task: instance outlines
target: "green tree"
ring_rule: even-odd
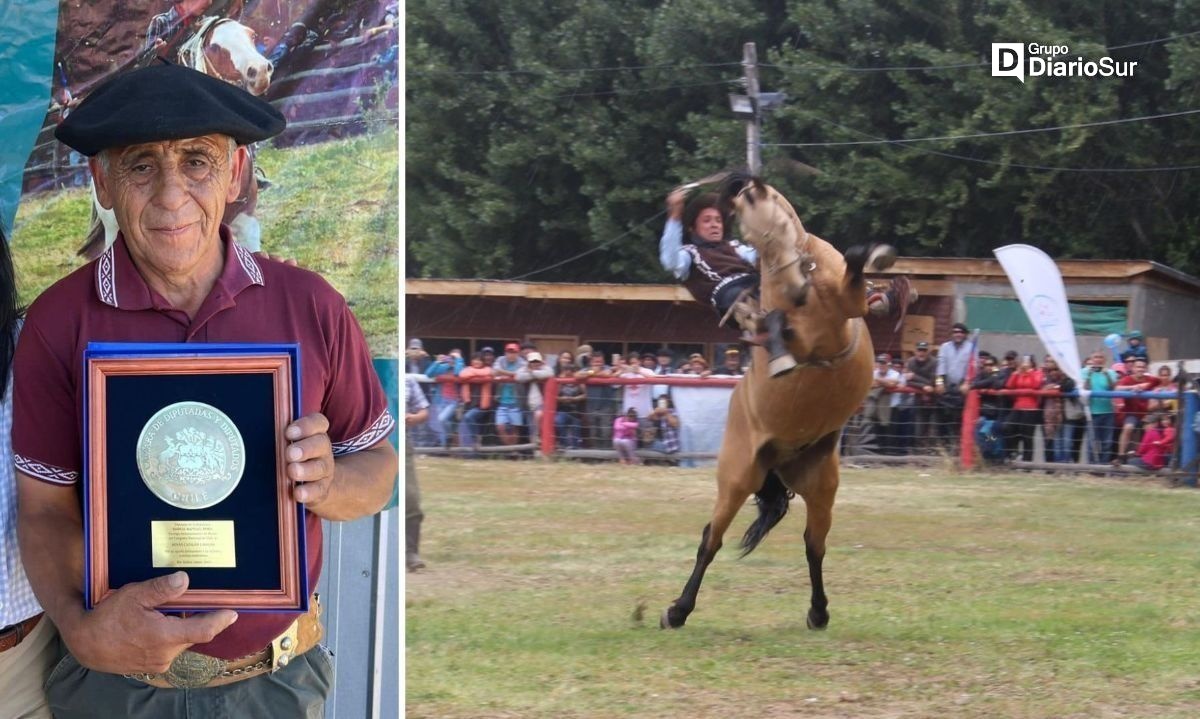
[[[1194,116],[1118,124],[1094,124],[1200,108],[1200,37],[1185,32],[1200,25],[1199,1],[1124,3],[1063,2],[883,0],[635,0],[547,2],[421,0],[407,4],[406,251],[409,276],[612,281],[666,281],[655,257],[664,196],[670,186],[745,163],[744,128],[727,109],[726,94],[740,91],[742,44],[757,43],[763,90],[787,92],[789,101],[764,122],[764,175],[792,199],[809,228],[843,248],[855,242],[891,242],[915,256],[986,256],[1001,243],[1028,242],[1062,257],[1150,258],[1199,274],[1197,171],[1137,173],[1104,170],[1200,164]],[[1139,61],[1132,78],[993,78],[989,66],[990,42],[1067,44],[1073,56]],[[878,142],[1090,124],[1055,131],[917,142]]]

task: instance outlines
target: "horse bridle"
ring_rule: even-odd
[[[798,247],[795,250],[795,257],[779,265],[765,265],[766,274],[772,275],[776,274],[799,262],[808,261],[807,266],[801,268],[802,273],[807,276],[816,269],[816,263],[812,260],[812,256],[806,249]],[[773,230],[761,233],[762,242],[767,245],[772,245],[779,241]],[[806,247],[810,242],[810,237],[808,231],[803,229],[804,235],[802,242]],[[752,186],[748,185],[738,192],[738,198],[750,190]],[[778,209],[778,201],[772,196],[772,202]]]

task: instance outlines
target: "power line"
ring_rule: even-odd
[[[791,71],[830,70],[862,73],[881,72],[922,71],[944,70],[987,67],[991,65],[990,61],[981,61],[942,65],[869,66],[865,67],[826,64],[816,65],[794,65],[760,64],[760,67]],[[1169,42],[1194,36],[1200,35],[1200,30],[1177,35],[1105,47],[1104,52]]]
[[[685,70],[707,68],[734,67],[741,64],[737,62],[717,63],[663,63],[638,65],[592,66],[565,68],[470,70],[438,69],[422,70],[405,70],[407,76],[449,75],[453,76],[526,75],[544,75],[637,71],[657,69],[672,69]],[[833,64],[809,65],[785,65],[760,63],[758,67],[786,70],[837,70],[851,72],[885,72],[942,70],[985,67],[991,65],[988,61],[940,65],[915,65],[859,67]],[[1200,30],[1170,36],[1104,47],[1104,51],[1109,51],[1170,42],[1198,35]]]
[[[497,70],[444,70],[406,71],[406,75],[415,76],[444,75],[546,75],[603,72],[636,71],[655,69],[692,69],[737,66],[738,62],[726,62],[724,63],[709,63],[687,64],[672,63],[640,65],[599,67],[563,68],[547,68],[535,70],[519,69]]]
[[[862,145],[893,144],[905,145],[910,143],[975,139],[1047,132],[1069,129],[1075,129],[1123,124],[1190,115],[1200,113],[1200,109],[1193,109],[1178,112],[1075,124],[1041,128],[1032,128],[994,132],[898,139],[888,139],[884,138],[871,140],[810,143],[764,143],[764,146],[785,147],[828,147]]]
[[[586,92],[574,92],[551,96],[550,99],[569,99],[587,97],[618,95],[630,95],[651,92],[658,92],[666,90],[727,85],[738,82],[734,80],[722,80],[712,82],[681,84],[640,88]]]
[[[1195,170],[1200,169],[1200,165],[1166,166],[1158,166],[1139,168],[1085,168],[1032,165],[983,159],[901,144],[904,149],[948,158],[988,165],[1032,170],[1085,173],[1139,173]],[[806,111],[800,112],[824,123],[829,124],[854,134],[878,140],[880,138]]]
[[[666,210],[662,210],[653,216],[642,221],[629,230],[617,236],[603,242],[593,248],[549,266],[509,278],[507,281],[521,280],[562,266],[606,248],[617,241],[626,237],[642,227],[666,214]]]

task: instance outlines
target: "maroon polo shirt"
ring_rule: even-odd
[[[50,484],[81,492],[83,412],[83,351],[89,341],[193,342],[299,342],[301,355],[302,415],[321,412],[328,418],[335,457],[368,448],[386,440],[394,425],[361,329],[342,296],[316,273],[258,258],[232,241],[224,225],[221,232],[225,253],[222,273],[192,321],[146,284],[133,263],[122,235],[100,258],[71,273],[44,292],[29,308],[13,363],[14,413],[12,440],[17,469]],[[242,613],[237,621],[212,641],[192,649],[228,660],[261,650],[296,618],[292,613]],[[309,588],[316,588],[322,564],[321,520],[309,512],[306,524]]]

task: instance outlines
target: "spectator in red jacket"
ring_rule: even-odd
[[[1014,456],[1020,444],[1022,459],[1027,462],[1031,462],[1033,458],[1033,440],[1035,429],[1039,421],[1040,397],[1033,395],[1018,395],[1013,397],[1013,404],[1006,423],[1010,438],[1009,453]],[[1005,384],[1005,389],[1028,390],[1040,390],[1045,382],[1042,371],[1037,369],[1033,355],[1025,355],[1021,357],[1016,371],[1009,376]]]
[[[1137,456],[1130,460],[1130,465],[1152,471],[1156,471],[1165,467],[1172,451],[1174,434],[1173,429],[1169,427],[1163,429],[1159,414],[1145,414],[1143,435],[1137,451]]]

